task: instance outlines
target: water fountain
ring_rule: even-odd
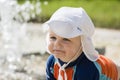
[[[13,71],[21,64],[22,48],[21,46],[23,41],[27,38],[26,33],[26,27],[25,25],[30,18],[34,18],[37,13],[38,15],[41,12],[39,8],[40,7],[40,3],[38,2],[34,8],[33,4],[32,6],[29,1],[26,1],[26,3],[22,5],[18,5],[16,0],[1,0],[0,3],[0,67],[2,66],[3,68],[0,68],[0,74],[2,72],[6,72],[3,70],[5,70],[4,68],[7,68],[7,72],[6,70],[7,74],[9,71]],[[30,14],[31,10],[33,10],[36,9],[36,14],[33,13]],[[29,78],[30,77],[26,78],[23,80],[29,79]],[[6,78],[4,79],[6,80]],[[31,78],[30,80],[32,80]],[[6,65],[8,66],[5,66]]]
[[[0,58],[4,58],[5,59],[9,62],[14,61],[19,59],[21,54],[20,51],[20,38],[23,38],[21,37],[26,35],[21,35],[20,33],[20,29],[23,27],[19,27],[22,25],[13,19],[17,13],[16,6],[14,2],[6,1],[8,2],[4,2],[0,4],[0,8],[1,12],[0,10],[1,18],[1,35],[2,33],[1,38],[2,38],[1,40],[2,46],[1,50],[2,50],[0,54]]]

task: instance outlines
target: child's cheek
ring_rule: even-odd
[[[50,54],[53,53],[53,44],[49,42],[47,45],[47,48]]]

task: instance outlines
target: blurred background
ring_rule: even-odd
[[[80,7],[83,7],[90,16],[92,19],[96,27],[106,28],[119,29],[120,29],[120,7],[119,3],[120,5],[120,0],[40,0],[41,13],[40,14],[36,16],[36,18],[30,20],[32,21],[39,22],[43,23],[41,22],[44,22],[49,19],[52,14],[59,8],[62,6]],[[19,5],[20,4],[23,4],[26,0],[18,0]],[[34,4],[38,1],[36,0],[31,0],[29,1]]]
[[[104,55],[111,59],[118,65],[120,65],[120,13],[120,0],[0,0],[0,80],[45,80],[45,66],[47,58],[49,55],[46,51],[45,34],[46,36],[46,34],[43,29],[43,23],[46,22],[57,9],[63,6],[79,7],[83,7],[91,18],[94,24],[96,29],[95,33],[93,37],[93,42],[95,46],[96,50],[98,50],[100,54]]]

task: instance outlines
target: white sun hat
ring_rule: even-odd
[[[90,18],[87,14],[84,9],[80,7],[80,8],[67,7],[63,7],[59,9],[58,9],[45,24],[47,24],[49,29],[50,29],[56,34],[62,37],[67,38],[73,38],[79,36],[81,36],[81,39],[83,51],[89,60],[94,61],[96,61],[98,58],[98,53],[95,49],[92,43],[92,42],[91,38],[93,34],[95,29],[94,26],[94,25]]]

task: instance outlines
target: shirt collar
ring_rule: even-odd
[[[87,57],[85,56],[84,52],[82,52],[82,54],[74,61],[70,62],[70,63],[66,68],[75,66],[76,65],[80,62],[82,62],[83,59]],[[64,62],[59,59],[58,60],[59,63],[62,67],[64,63],[65,64],[68,62]]]

